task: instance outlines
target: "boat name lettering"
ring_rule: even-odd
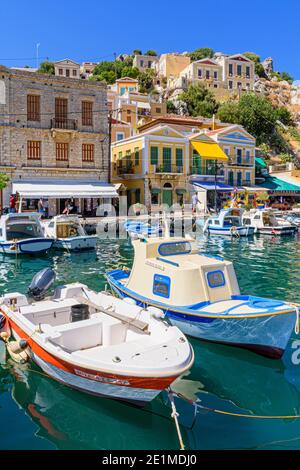
[[[160,270],[164,271],[165,269],[164,267],[158,264],[148,260],[145,264],[146,264]]]
[[[98,376],[100,375],[91,374],[84,372],[80,370],[75,369],[74,371],[76,375],[93,380],[100,382],[108,383],[116,385],[130,385],[130,382],[126,380],[117,379],[113,378]]]

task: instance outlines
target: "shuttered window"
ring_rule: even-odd
[[[181,148],[176,148],[176,166],[178,167],[182,167],[183,165],[183,149]]]
[[[151,147],[150,154],[150,160],[152,165],[157,165],[158,163],[158,147]]]
[[[67,143],[56,142],[56,160],[59,161],[68,161],[69,155],[69,144]]]
[[[27,158],[30,160],[40,160],[41,158],[41,141],[35,141],[29,140],[31,141],[27,141]]]
[[[38,95],[27,95],[27,120],[30,121],[40,121],[40,96]]]
[[[56,98],[55,101],[55,118],[58,120],[66,121],[68,117],[68,100],[64,98]]]
[[[135,148],[134,150],[135,162],[135,166],[138,166],[139,164],[139,148]]]
[[[82,161],[89,162],[94,162],[94,144],[82,144]]]
[[[87,126],[92,126],[93,124],[93,103],[89,101],[82,101],[82,125]]]

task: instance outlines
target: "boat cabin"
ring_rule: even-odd
[[[72,215],[60,215],[54,217],[47,225],[46,229],[48,237],[49,235],[57,239],[63,239],[77,237],[86,236],[86,233],[82,225],[78,216]]]
[[[262,210],[257,210],[251,211],[243,216],[243,224],[246,225],[251,225],[259,228],[266,227],[276,227],[280,225],[274,214],[272,210],[264,209]]]
[[[39,218],[38,214],[34,213],[29,213],[25,214],[21,213],[14,213],[12,214],[3,215],[0,220],[0,239],[5,241],[24,240],[28,239],[44,237],[43,230]]]
[[[219,227],[223,227],[228,228],[236,226],[237,227],[242,225],[242,215],[244,211],[243,209],[237,208],[230,208],[228,209],[222,209],[218,215],[219,216],[210,217],[208,220],[208,226]]]
[[[157,238],[139,239],[132,242],[135,250],[134,262],[130,276],[125,282],[128,289],[146,298],[171,305],[182,306],[188,306],[195,309],[199,308],[202,304],[223,300],[231,299],[232,295],[239,295],[239,288],[232,263],[205,253],[200,254],[195,241],[184,238]]]

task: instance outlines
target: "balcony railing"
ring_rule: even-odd
[[[52,118],[51,121],[51,128],[54,129],[77,130],[77,120],[73,119],[59,118]]]
[[[228,163],[229,165],[246,166],[252,166],[254,165],[254,161],[253,158],[249,159],[239,159],[236,157],[229,157]]]
[[[157,165],[155,168],[155,173],[164,174],[162,173],[173,174],[179,174],[183,173],[183,166],[179,166],[170,164],[165,164],[161,165]]]
[[[120,175],[130,174],[134,174],[134,168],[131,166],[121,166],[123,167],[118,167],[117,170],[117,174]]]

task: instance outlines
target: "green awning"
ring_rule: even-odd
[[[261,186],[270,190],[275,191],[283,191],[300,192],[300,185],[298,186],[288,182],[280,179],[276,177],[268,176]]]
[[[186,189],[184,188],[177,188],[176,190],[176,194],[181,195],[185,194],[186,193]]]
[[[263,159],[259,157],[256,157],[255,160],[255,165],[259,168],[267,168],[267,165]]]
[[[159,188],[151,188],[151,193],[154,194],[160,194],[161,193],[161,189]]]

